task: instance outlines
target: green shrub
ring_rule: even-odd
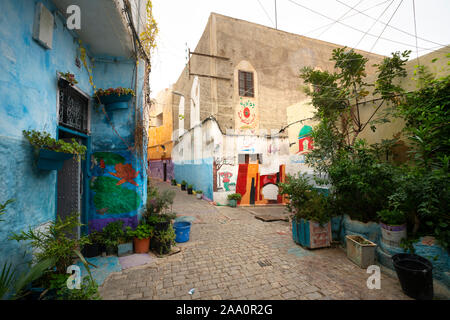
[[[85,154],[87,149],[86,146],[79,144],[73,137],[71,143],[61,140],[57,140],[51,137],[49,133],[45,132],[41,132],[34,130],[22,130],[25,137],[36,150],[43,148],[57,152],[61,152],[66,153],[75,154],[78,160],[85,159]]]
[[[227,197],[228,200],[233,200],[240,201],[242,198],[241,194],[237,193],[232,193],[234,194],[229,194]]]
[[[125,223],[121,220],[116,220],[118,221],[111,222],[106,225],[103,229],[101,235],[102,239],[102,243],[109,247],[117,247],[119,243],[123,243],[127,241],[127,235],[125,231],[124,224]]]
[[[201,194],[204,192],[201,190],[196,190],[196,194]]]
[[[133,231],[131,227],[127,227],[127,235],[131,237],[137,238],[141,240],[149,238],[153,236],[154,231],[153,227],[147,224],[141,224],[143,223],[139,224],[137,228]]]
[[[176,236],[172,225],[171,224],[167,230],[155,231],[154,236],[154,240],[158,240],[161,245],[159,253],[158,251],[157,253],[161,254],[170,250],[171,246],[176,244],[175,240]]]
[[[391,210],[385,209],[378,212],[377,215],[382,223],[389,225],[401,225],[405,223],[406,222],[406,218],[405,213],[397,209]]]
[[[80,289],[73,288],[72,290],[67,287],[67,281],[70,275],[68,274],[55,274],[51,276],[50,285],[50,290],[54,290],[56,292],[56,296],[51,298],[53,298],[56,300],[101,300],[98,290],[98,284],[88,276],[83,277],[80,284]]]
[[[287,207],[290,212],[294,213],[294,219],[298,221],[302,219],[318,222],[321,224],[327,223],[331,217],[328,200],[328,198],[315,189],[309,182],[306,174],[300,174],[296,175],[288,175],[285,183],[280,183],[279,187],[280,187],[279,193],[287,196],[289,200]]]
[[[56,258],[56,269],[58,273],[65,273],[68,266],[72,265],[77,249],[90,242],[87,236],[81,236],[78,240],[76,234],[74,234],[74,230],[81,226],[78,213],[73,213],[72,215],[68,216],[64,219],[58,216],[55,222],[51,222],[46,232],[41,231],[30,228],[27,232],[23,231],[18,234],[14,233],[10,238],[10,240],[22,241],[30,241],[31,246],[35,249],[35,257],[38,262],[43,260]]]

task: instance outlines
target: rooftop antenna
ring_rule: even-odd
[[[275,0],[275,25],[276,29],[278,29],[277,26],[277,1]]]

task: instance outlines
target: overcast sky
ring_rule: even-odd
[[[414,26],[413,0],[277,0],[278,29],[375,53],[387,55],[394,51],[412,49],[411,59],[416,57],[416,44]],[[210,13],[214,12],[275,28],[275,0],[153,0],[154,15],[160,30],[156,49],[152,57],[151,89],[153,98],[161,90],[176,82],[187,62],[186,44],[193,52],[207,23]],[[437,49],[442,45],[450,45],[450,0],[415,0],[416,25],[418,38],[419,56]],[[361,12],[351,10],[351,7]]]

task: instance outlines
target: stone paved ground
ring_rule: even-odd
[[[302,300],[317,299],[409,299],[402,292],[397,280],[382,274],[381,290],[369,290],[366,285],[368,274],[347,259],[344,251],[339,248],[322,249],[310,251],[302,248],[293,242],[289,223],[281,221],[273,222],[263,222],[254,218],[254,214],[244,208],[216,207],[165,183],[154,182],[159,189],[172,189],[178,192],[172,209],[180,215],[187,215],[196,217],[191,229],[191,237],[189,242],[177,245],[181,252],[164,258],[154,259],[153,263],[111,274],[100,289],[103,299],[173,299],[180,300],[203,299],[252,299],[256,300],[269,299],[298,299]],[[187,294],[192,287],[196,290],[193,295]]]

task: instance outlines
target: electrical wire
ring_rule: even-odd
[[[333,22],[317,28],[316,28],[305,33],[302,35],[306,35],[314,32],[323,28],[325,28],[331,25],[333,25],[336,23],[334,22]],[[365,12],[370,10],[381,5],[386,3],[387,2],[392,1],[390,0],[386,0],[382,2],[372,6],[368,8],[361,11],[361,12]],[[359,14],[358,12],[354,14],[343,18],[342,20],[345,20],[355,16]]]
[[[371,52],[380,38],[381,36],[384,32],[392,19],[395,15],[397,11],[401,5],[403,1],[404,0],[401,0],[399,4],[390,18],[388,22],[383,29],[372,46],[370,50]],[[417,45],[416,48],[417,50]]]
[[[365,0],[361,0],[353,7],[352,7],[336,20],[327,28],[323,31],[317,36],[318,38],[320,37],[327,31],[332,27],[339,21],[340,21],[350,12]]]
[[[257,1],[262,9],[263,9],[264,12],[273,25],[275,25],[274,21],[271,19],[270,15],[269,15],[260,1],[261,0],[257,0]]]
[[[417,51],[418,43],[417,31],[416,20],[415,3],[415,0],[413,0],[413,11],[414,23],[415,37],[416,49]],[[417,60],[418,64],[420,64],[419,60],[419,56],[417,52]]]
[[[286,0],[296,5],[312,12],[325,18],[334,21],[336,20],[315,10],[291,0]],[[383,37],[380,36],[379,39],[403,45],[410,47],[414,47],[414,45],[391,39]],[[363,33],[365,32],[361,30],[350,25],[346,24],[341,21],[336,22],[358,32]],[[378,37],[377,36],[373,34],[368,33],[366,34],[374,37]],[[432,49],[420,47],[417,48],[419,48],[432,51]]]
[[[357,47],[360,44],[367,34],[375,25],[384,14],[394,2],[394,0],[392,0],[389,4],[382,12],[375,21],[370,27],[362,36],[355,46],[353,47]]]
[[[391,25],[388,26],[388,27],[413,37],[416,37],[421,40],[431,43],[441,46],[448,46],[428,39],[425,39],[401,29]],[[360,11],[353,8],[353,10],[354,10],[370,19],[375,20],[377,20],[375,18],[371,16],[364,13],[364,11]],[[343,2],[339,0],[335,0],[338,2],[344,5],[345,6],[350,7],[350,6]],[[380,23],[385,24],[383,21],[380,21]]]

